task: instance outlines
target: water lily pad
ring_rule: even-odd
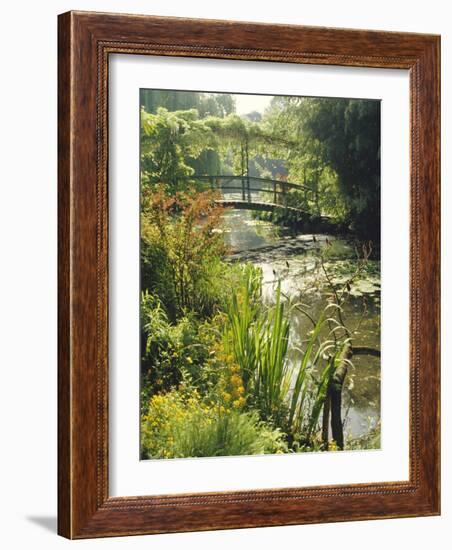
[[[353,284],[353,286],[351,294],[353,294],[353,292],[358,292],[362,294],[371,294],[379,291],[380,289],[379,285],[375,284],[376,283],[370,280],[365,279],[363,280],[357,281],[357,282]]]

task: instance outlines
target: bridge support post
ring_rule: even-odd
[[[285,182],[282,183],[283,201],[283,205],[285,209],[286,211],[287,209],[287,188],[285,184]]]

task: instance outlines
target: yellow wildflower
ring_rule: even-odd
[[[243,385],[237,386],[239,387],[234,388],[233,392],[232,392],[234,397],[239,397],[243,395],[245,391]]]
[[[242,381],[241,377],[236,374],[235,374],[233,375],[232,375],[230,380],[232,385],[237,386],[242,385]]]
[[[240,397],[233,402],[233,406],[238,409],[239,408],[241,408],[245,403],[245,399],[242,397]]]

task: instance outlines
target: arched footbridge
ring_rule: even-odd
[[[276,209],[282,209],[308,215],[306,210],[288,205],[288,197],[290,190],[298,190],[306,201],[316,201],[316,191],[308,186],[301,184],[284,181],[246,175],[195,175],[188,178],[200,183],[202,187],[219,192],[219,197],[217,201],[221,206],[250,210],[272,211]]]

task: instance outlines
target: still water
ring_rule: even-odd
[[[230,260],[235,261],[250,262],[262,269],[264,298],[271,302],[278,280],[284,294],[308,309],[312,317],[316,319],[326,304],[326,295],[331,291],[318,259],[319,251],[324,254],[324,265],[332,281],[337,285],[344,283],[355,272],[357,265],[357,251],[355,243],[329,235],[295,234],[269,223],[255,220],[249,210],[228,210],[224,216],[224,228],[226,241],[230,247]],[[354,355],[353,368],[349,368],[344,389],[343,412],[345,435],[356,436],[366,433],[371,425],[380,418],[380,358],[368,355]],[[365,273],[352,283],[348,299],[343,308],[344,321],[349,329],[354,330],[353,345],[380,349],[380,262],[371,258],[367,262]],[[313,327],[306,315],[292,309],[290,341],[290,361],[299,363],[301,354],[296,348],[302,347],[307,334]]]

